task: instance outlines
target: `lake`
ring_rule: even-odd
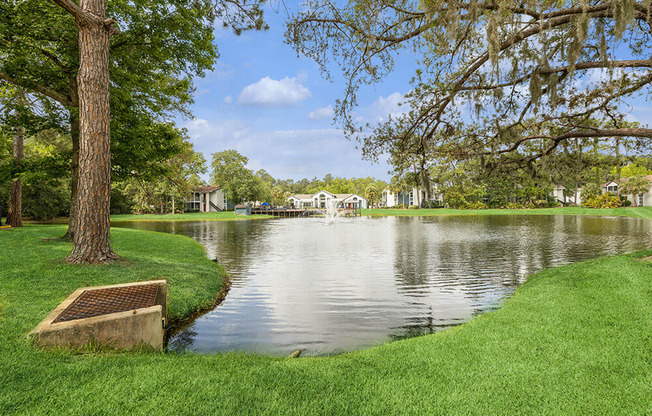
[[[168,349],[177,351],[222,352],[235,350],[282,356],[302,348],[305,355],[327,355],[364,348],[385,342],[434,332],[466,322],[474,316],[498,308],[530,274],[548,268],[608,255],[625,253],[649,247],[652,236],[652,220],[579,216],[471,216],[341,218],[331,223],[321,218],[302,218],[238,221],[156,222],[137,221],[113,223],[117,226],[186,235],[201,243],[211,259],[217,258],[231,276],[232,287],[223,303],[169,339]]]

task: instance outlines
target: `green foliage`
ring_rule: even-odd
[[[582,206],[588,208],[616,208],[622,206],[622,203],[619,197],[610,193],[606,193],[596,196],[592,196],[582,200]]]
[[[583,186],[581,195],[584,200],[585,200],[597,197],[601,195],[602,191],[600,185],[598,185],[594,183],[588,183]]]
[[[172,143],[177,152],[164,159],[157,161],[159,168],[154,172],[144,175],[135,172],[127,179],[112,185],[112,193],[118,197],[118,201],[112,201],[112,213],[128,213],[134,210],[139,213],[157,213],[161,214],[171,212],[174,204],[175,211],[183,211],[184,203],[193,188],[200,183],[199,175],[206,171],[205,160],[202,154],[195,152],[192,145],[183,132],[170,126],[164,126],[167,132],[175,137],[166,140],[166,143]]]
[[[22,193],[23,199],[22,206],[23,214],[27,217],[33,220],[45,220],[68,215],[70,204],[70,195],[67,184],[63,181],[51,178],[47,179],[34,175],[29,175],[24,178]]]
[[[397,176],[411,184],[434,165],[443,164],[450,170],[457,170],[456,164],[475,163],[476,172],[492,173],[500,169],[522,171],[525,177],[574,188],[590,180],[599,182],[612,166],[622,164],[619,149],[606,167],[604,162],[622,142],[631,148],[651,143],[652,131],[648,126],[626,121],[629,108],[637,103],[638,95],[652,84],[652,77],[648,71],[652,33],[649,29],[652,6],[649,0],[545,1],[514,2],[509,0],[456,2],[432,0],[408,2],[353,0],[346,2],[315,0],[299,11],[287,23],[286,40],[300,53],[316,61],[326,74],[339,69],[346,83],[336,110],[337,118],[346,134],[362,143],[365,157],[373,161],[386,153]],[[361,121],[356,108],[358,91],[365,85],[373,85],[391,74],[395,68],[395,59],[405,49],[416,52],[418,65],[410,91],[403,98],[402,112],[379,123]],[[576,80],[593,74],[601,75],[588,85],[579,88]],[[585,168],[588,163],[595,169],[590,179]],[[596,152],[588,156],[586,146]]]
[[[620,189],[621,193],[626,194],[632,195],[635,205],[639,204],[638,203],[638,195],[644,194],[649,192],[650,184],[649,180],[643,176],[637,175],[639,176],[631,176],[621,183]]]
[[[644,166],[639,165],[639,164],[635,162],[629,164],[625,166],[620,169],[620,176],[623,178],[628,178],[634,176],[639,176],[652,175],[652,170],[651,170]],[[614,167],[610,172],[614,177],[617,173],[617,167]]]
[[[247,168],[248,158],[242,155],[235,150],[226,150],[221,152],[213,153],[211,165],[211,184],[221,187],[227,199],[233,203],[237,204],[247,201],[253,201],[257,200],[263,187],[263,181],[260,177],[254,176],[253,171]]]

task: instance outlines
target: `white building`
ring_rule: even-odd
[[[302,209],[312,207],[312,194],[297,194],[289,197],[287,199],[291,206],[298,209]]]
[[[217,186],[200,186],[194,189],[190,197],[186,202],[186,210],[198,210],[201,212],[214,212],[223,211],[229,209],[229,204],[227,201],[223,191]]]
[[[427,198],[427,194],[424,189],[415,187],[410,190],[399,191],[395,193],[388,189],[383,189],[380,205],[384,207],[393,207],[401,204],[407,207],[407,206],[414,205],[423,206],[425,202],[434,202],[438,205],[443,205],[444,203],[442,193],[436,191],[432,192],[429,199]]]
[[[345,194],[334,194],[324,190],[323,190],[313,194],[298,194],[288,197],[287,200],[294,208],[325,208],[334,203],[337,207],[350,209],[357,208],[367,209],[368,205],[368,201],[359,195],[351,193]]]
[[[581,205],[581,187],[572,195],[564,196],[564,192],[567,188],[561,185],[553,185],[553,188],[551,192],[552,196],[556,198],[560,203],[572,203],[577,205]]]
[[[621,192],[620,191],[620,195],[625,195],[632,204],[632,206],[652,206],[652,175],[648,175],[643,177],[648,180],[649,184],[647,193],[636,195],[626,195]],[[601,185],[602,193],[611,193],[615,195],[619,195],[619,184],[615,181],[611,181]],[[626,182],[629,178],[621,178],[620,183]]]

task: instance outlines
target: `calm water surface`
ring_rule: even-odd
[[[439,217],[392,217],[339,219],[332,223],[316,218],[238,221],[174,222],[121,222],[113,225],[186,235],[203,244],[209,258],[217,258],[231,276],[233,285],[225,301],[217,308],[201,317],[170,340],[168,349],[207,352],[239,350],[275,355],[287,355],[300,347],[307,354],[330,354],[362,348],[391,340],[433,332],[468,321],[472,316],[497,308],[529,275],[543,269],[611,254],[624,253],[648,247],[652,237],[652,220],[574,216],[443,216]]]

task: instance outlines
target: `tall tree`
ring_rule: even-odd
[[[66,260],[71,263],[101,263],[119,257],[111,248],[110,237],[110,115],[109,88],[109,40],[117,31],[113,26],[116,21],[106,17],[106,0],[81,0],[78,5],[69,0],[52,0],[72,15],[78,29],[79,61],[80,65],[77,80],[79,103],[79,173],[77,185],[75,231],[73,238],[73,248]]]
[[[20,165],[24,158],[24,136],[25,130],[22,124],[24,118],[20,117],[25,110],[25,99],[23,91],[17,90],[12,98],[16,101],[16,105],[13,111],[15,119],[19,120],[13,127],[13,156],[15,164]],[[13,227],[20,227],[23,225],[22,216],[22,178],[18,175],[12,182],[10,197],[10,201],[7,213],[7,224]]]
[[[108,3],[109,14],[117,18],[123,30],[110,41],[111,56],[112,104],[115,109],[114,114],[120,116],[127,110],[138,117],[130,116],[123,122],[132,124],[142,116],[162,117],[173,111],[187,112],[187,105],[191,102],[192,76],[201,75],[211,67],[217,54],[213,44],[212,23],[215,17],[239,34],[243,30],[267,28],[262,19],[261,0],[216,1],[164,0],[117,0]],[[44,7],[45,0],[29,0],[21,2],[0,3],[0,78],[47,96],[70,109],[70,127],[74,151],[78,149],[75,141],[78,128],[78,96],[79,54],[76,29],[73,21],[62,14],[63,9]],[[141,151],[146,148],[154,153],[158,146],[139,146],[126,145],[117,150],[134,150],[127,159],[137,155],[143,169],[148,160],[157,160],[157,155]],[[130,132],[122,137],[113,135],[121,144],[129,143],[132,136]],[[76,183],[76,158],[73,151],[73,193]],[[75,2],[56,2],[74,10]],[[75,210],[72,206],[69,230],[73,228]],[[123,170],[130,171],[123,163]]]
[[[373,207],[374,200],[376,199],[379,193],[378,189],[375,183],[370,183],[365,190],[364,196],[369,200],[369,208]]]
[[[242,155],[235,150],[231,149],[211,154],[213,158],[211,164],[212,169],[211,176],[211,183],[222,188],[227,199],[235,204],[250,200],[255,200],[257,197],[255,186],[255,178],[262,182],[261,178],[256,177],[251,170],[247,168],[248,158]]]

